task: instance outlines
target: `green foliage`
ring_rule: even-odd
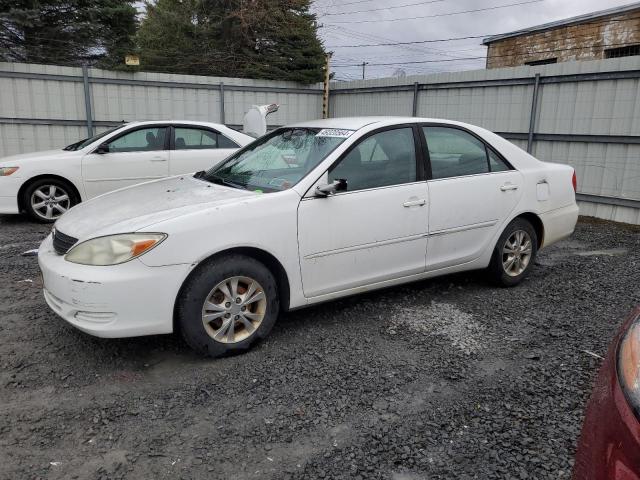
[[[309,13],[310,0],[158,0],[155,4],[147,3],[147,14],[141,25],[137,38],[141,57],[141,69],[188,74],[287,80],[311,83],[323,80],[324,50],[317,36],[314,16]]]
[[[85,63],[109,68],[122,67],[125,54],[133,51],[135,47],[133,41],[137,25],[136,10],[132,0],[18,0],[0,2],[0,61],[12,61],[66,65],[78,65]]]

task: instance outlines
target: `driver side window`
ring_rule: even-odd
[[[335,165],[328,172],[329,183],[342,178],[347,180],[347,190],[350,191],[382,187],[414,182],[417,180],[416,163],[416,156],[413,132],[412,128],[406,127],[380,132],[366,138],[353,148]]]
[[[109,153],[134,152],[138,152],[164,150],[165,144],[165,137],[166,127],[156,127],[154,128],[142,128],[123,135],[114,140],[107,143]]]

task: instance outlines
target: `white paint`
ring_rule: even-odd
[[[573,168],[563,165],[544,163],[491,132],[475,126],[442,120],[406,118],[365,117],[352,119],[328,119],[302,124],[309,127],[357,130],[290,189],[262,194],[208,183],[190,176],[174,177],[113,192],[73,208],[58,221],[55,228],[82,241],[103,235],[141,231],[166,233],[168,237],[162,244],[133,261],[110,267],[83,266],[68,262],[53,251],[49,236],[41,246],[38,259],[43,273],[48,302],[57,313],[81,330],[105,337],[129,336],[171,332],[173,328],[173,307],[182,283],[195,266],[212,255],[236,246],[258,248],[275,257],[286,271],[290,288],[289,307],[296,308],[335,298],[452,272],[483,268],[487,266],[499,235],[513,218],[525,212],[537,215],[545,225],[544,247],[572,234],[578,213],[571,181]],[[326,171],[343,153],[373,129],[415,122],[449,123],[469,129],[489,143],[513,165],[516,171],[468,176],[354,191],[322,198],[312,197],[318,182],[326,181]],[[78,311],[91,313],[112,312],[116,318],[107,324],[90,323]],[[549,200],[538,201],[537,184],[543,180],[549,184]],[[519,188],[501,189],[505,184]]]

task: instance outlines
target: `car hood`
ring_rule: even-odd
[[[65,157],[76,152],[65,151],[61,149],[56,150],[34,152],[23,154],[18,154],[0,158],[0,166],[21,166],[27,163],[45,160],[49,160],[55,157]]]
[[[184,175],[150,182],[108,193],[76,206],[63,215],[55,224],[55,228],[65,234],[82,240],[110,234],[134,232],[160,222],[180,216],[231,203],[235,203],[244,199],[260,195],[259,193],[217,185],[189,176]]]

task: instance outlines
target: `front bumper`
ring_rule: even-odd
[[[190,265],[175,265],[150,268],[137,259],[119,265],[109,266],[86,266],[68,262],[53,250],[51,234],[39,248],[38,261],[43,277],[45,299],[52,310],[73,326],[85,332],[99,337],[112,338],[171,333],[173,329],[173,313],[175,300],[182,284],[191,269]]]
[[[636,310],[611,345],[599,372],[590,398],[588,402],[574,466],[573,480],[640,480],[640,423],[630,407],[618,381],[616,362],[619,340],[631,321],[640,311]]]

